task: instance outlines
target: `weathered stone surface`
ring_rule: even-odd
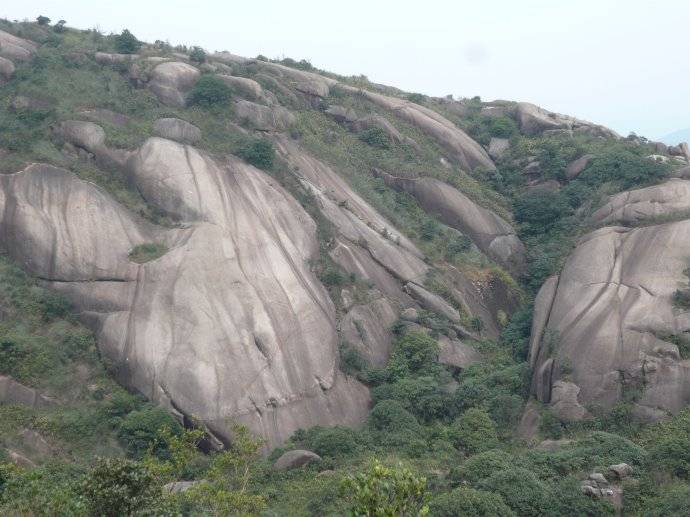
[[[224,64],[229,65],[240,64],[244,64],[250,60],[244,57],[236,55],[226,51],[213,53],[210,60],[217,61]]]
[[[94,153],[104,145],[105,139],[105,132],[100,126],[91,122],[70,120],[62,122],[60,126],[60,134],[65,140],[74,145],[82,148],[90,152]]]
[[[489,155],[493,160],[497,160],[501,158],[510,148],[510,140],[505,138],[500,138],[492,137],[489,143],[488,150]]]
[[[566,168],[566,177],[570,180],[576,177],[586,168],[589,163],[595,156],[590,154],[586,154],[571,162]]]
[[[263,90],[259,83],[249,78],[239,77],[224,74],[220,74],[216,76],[229,86],[237,91],[241,95],[247,96],[252,99],[256,100],[262,98]]]
[[[608,202],[593,214],[592,218],[595,223],[602,224],[610,224],[619,223],[629,225],[652,218],[681,216],[686,217],[690,216],[690,181],[674,178],[664,183],[640,189],[624,192],[610,197]]]
[[[294,115],[289,111],[281,106],[265,106],[244,100],[238,100],[235,104],[235,112],[237,117],[241,120],[246,120],[254,129],[262,131],[282,131],[294,124],[296,120]]]
[[[492,259],[513,271],[520,271],[524,268],[525,250],[510,224],[493,212],[478,205],[456,189],[434,178],[425,177],[413,179],[395,177],[382,171],[377,171],[387,185],[393,188],[407,192],[416,198],[422,208],[429,213],[435,215],[444,223],[468,235],[477,246]]]
[[[534,368],[540,346],[544,336],[544,330],[547,324],[558,284],[558,276],[555,275],[548,278],[541,287],[535,299],[533,313],[528,356],[531,368]]]
[[[81,117],[98,124],[103,123],[115,126],[124,127],[128,125],[131,119],[129,116],[106,109],[100,108],[93,109],[83,110],[78,113]]]
[[[564,115],[550,112],[533,104],[522,102],[517,104],[517,120],[521,131],[526,134],[530,135],[534,135],[549,131],[557,131],[580,132],[589,134],[593,136],[617,139],[621,137],[613,131],[605,127]]]
[[[471,346],[456,339],[451,339],[443,335],[438,338],[439,348],[439,362],[446,365],[459,369],[463,369],[482,360],[482,355]]]
[[[31,469],[36,467],[36,464],[28,458],[22,454],[16,451],[9,449],[8,454],[9,460],[16,465],[25,469]]]
[[[0,82],[8,80],[13,76],[15,69],[13,62],[5,58],[0,56]]]
[[[480,167],[491,170],[495,170],[495,165],[484,149],[464,132],[452,123],[437,113],[427,108],[408,101],[393,97],[389,97],[376,93],[341,84],[338,87],[348,91],[359,94],[375,104],[388,110],[401,119],[417,127],[431,137],[437,140],[442,147],[464,168],[470,171]]]
[[[388,137],[392,142],[398,144],[404,142],[405,138],[388,120],[381,116],[377,115],[371,115],[359,118],[353,122],[353,129],[358,132],[367,130],[373,128],[381,129]]]
[[[416,309],[411,307],[403,310],[400,315],[400,318],[404,320],[409,321],[415,322],[418,321],[419,317],[419,311]]]
[[[19,405],[26,406],[31,408],[38,409],[49,407],[56,405],[56,401],[43,395],[35,389],[26,386],[16,381],[10,377],[0,375],[0,403],[14,405]]]
[[[13,61],[24,61],[29,60],[38,47],[37,43],[24,39],[20,38],[4,31],[0,30],[0,57]]]
[[[527,402],[524,410],[516,433],[518,438],[523,441],[529,443],[533,442],[539,431],[541,420],[538,404],[533,399]]]
[[[325,113],[333,118],[337,122],[340,124],[351,124],[355,122],[358,118],[357,113],[353,109],[344,107],[339,105],[331,105],[323,112]]]
[[[109,53],[97,52],[93,55],[96,62],[103,65],[109,65],[127,63],[131,62],[139,58],[139,55],[135,54],[125,54]]]
[[[189,64],[181,62],[165,62],[156,66],[151,72],[151,79],[148,85],[149,89],[154,93],[164,105],[183,107],[185,103],[186,95],[196,82],[200,75],[199,70]]]
[[[544,333],[551,335],[551,345],[543,337],[533,336],[531,359],[535,367],[531,391],[545,404],[553,401],[552,389],[566,370],[570,382],[581,390],[575,399],[581,405],[595,404],[607,409],[620,401],[625,385],[640,386],[643,392],[636,404],[645,411],[651,408],[654,414],[679,411],[690,403],[690,361],[680,359],[676,345],[666,341],[662,337],[690,330],[690,313],[674,309],[671,299],[677,288],[688,282],[683,273],[690,263],[690,250],[686,244],[690,238],[690,219],[677,222],[639,228],[606,227],[593,232],[583,238],[565,264],[554,295]],[[549,286],[544,292],[541,322],[553,286]],[[537,332],[542,325],[534,323]]]
[[[336,80],[313,73],[295,69],[280,64],[256,60],[255,64],[261,68],[282,79],[297,91],[307,95],[321,98],[329,96],[330,87],[338,83]]]
[[[423,287],[413,282],[407,282],[404,288],[407,293],[425,308],[442,316],[455,323],[459,323],[461,319],[459,312],[445,300],[438,295],[429,291]]]
[[[163,118],[155,121],[153,129],[155,135],[164,138],[177,141],[183,143],[193,144],[201,140],[202,135],[200,129],[194,125],[181,119],[173,118]]]
[[[313,452],[306,450],[293,450],[287,452],[280,456],[273,465],[273,469],[279,471],[292,469],[302,467],[317,461],[321,461],[321,457]]]
[[[632,467],[626,463],[621,463],[619,464],[615,464],[608,467],[609,472],[612,477],[619,480],[622,480],[632,475],[633,471]]]
[[[120,380],[155,401],[197,418],[219,437],[229,438],[228,420],[246,424],[275,447],[301,426],[341,424],[354,425],[364,420],[369,402],[366,387],[339,374],[334,309],[326,292],[308,267],[318,249],[314,223],[297,203],[270,177],[235,159],[221,165],[194,148],[152,137],[133,158],[129,177],[148,201],[188,224],[184,229],[162,230],[136,219],[93,186],[60,169],[35,165],[22,172],[0,177],[0,236],[3,248],[49,286],[66,293],[96,332],[102,353],[115,363]],[[127,255],[135,245],[157,241],[165,243],[170,251],[158,259],[141,265],[129,262]]]
[[[579,403],[578,396],[580,389],[578,386],[570,382],[562,381],[557,381],[552,384],[551,391],[551,408],[561,421],[568,422],[575,422],[584,419],[588,414],[587,410]]]
[[[393,337],[390,329],[397,319],[398,314],[396,309],[386,298],[381,297],[363,305],[357,305],[351,308],[344,317],[341,323],[341,339],[356,349],[372,366],[381,367],[385,366],[392,350]]]

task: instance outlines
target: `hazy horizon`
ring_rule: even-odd
[[[308,59],[314,66],[343,75],[365,74],[372,81],[430,95],[481,96],[483,100],[503,99],[533,102],[548,109],[606,125],[626,136],[631,131],[655,139],[690,127],[690,105],[683,96],[690,88],[690,63],[688,59],[687,22],[690,18],[690,3],[674,0],[655,3],[640,1],[585,0],[569,6],[543,0],[520,2],[494,1],[471,3],[385,1],[367,3],[356,0],[328,13],[321,3],[308,1],[284,2],[267,1],[259,5],[228,6],[218,1],[152,1],[144,3],[125,0],[95,4],[81,0],[46,1],[30,0],[0,7],[0,16],[13,20],[32,19],[41,14],[80,29],[97,28],[108,34],[127,28],[144,41],[167,40],[174,44],[197,44],[209,50],[227,50],[240,55]]]

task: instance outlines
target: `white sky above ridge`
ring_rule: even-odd
[[[64,18],[69,26],[83,29],[97,27],[104,32],[119,32],[126,27],[143,41],[166,40],[173,44],[197,44],[209,50],[228,50],[238,55],[305,58],[320,68],[344,75],[365,74],[372,81],[431,95],[481,96],[483,100],[502,99],[529,101],[558,112],[601,123],[626,136],[631,130],[653,139],[690,126],[690,3],[686,0],[480,0],[466,1],[351,0],[344,2],[266,0],[262,2],[222,0],[124,0],[95,2],[91,0],[25,0],[0,4],[0,17],[11,19],[33,19],[41,13],[56,21]]]

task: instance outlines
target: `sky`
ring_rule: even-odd
[[[26,0],[0,2],[0,17],[16,20],[33,19],[40,14],[81,29],[98,28],[107,34],[127,28],[143,41],[166,40],[173,44],[199,45],[209,50],[227,50],[238,55],[308,59],[316,67],[344,75],[365,75],[372,81],[427,95],[466,97],[478,95],[484,100],[503,99],[533,102],[548,109],[606,125],[626,136],[631,131],[655,139],[690,126],[690,0],[445,0],[348,0],[337,2],[297,0],[195,0],[130,0],[106,1],[84,0]]]

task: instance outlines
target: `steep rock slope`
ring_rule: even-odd
[[[120,378],[152,399],[166,404],[190,417],[198,418],[222,438],[229,438],[229,419],[245,423],[277,445],[299,427],[312,424],[359,423],[367,411],[367,390],[355,381],[347,380],[338,372],[334,308],[324,289],[309,270],[308,262],[317,250],[313,223],[296,202],[268,176],[236,160],[221,165],[193,148],[162,139],[150,139],[132,160],[132,178],[151,201],[192,226],[178,230],[163,230],[136,219],[94,187],[59,169],[36,165],[16,174],[2,177],[2,233],[4,250],[51,286],[66,293],[95,326],[104,353],[116,363]],[[126,256],[137,244],[161,241],[171,250],[160,259],[141,265],[132,264]]]
[[[690,264],[690,222],[687,218],[687,180],[671,180],[664,184],[616,195],[594,215],[595,221],[637,223],[647,217],[661,215],[679,217],[680,221],[635,228],[614,226],[602,228],[585,236],[568,259],[560,275],[547,280],[537,296],[530,348],[530,357],[534,370],[532,391],[539,401],[552,404],[563,420],[577,420],[586,417],[585,406],[593,404],[609,409],[632,391],[638,416],[647,420],[654,420],[679,411],[690,403],[690,361],[682,358],[671,337],[690,330],[690,313],[673,307],[673,293],[687,282],[683,272]]]

